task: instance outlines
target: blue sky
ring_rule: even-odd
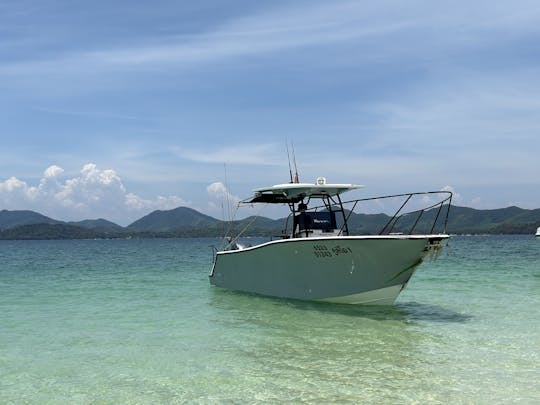
[[[479,208],[497,208],[514,205],[526,208],[540,208],[540,3],[536,1],[461,1],[443,2],[421,1],[285,1],[111,2],[107,1],[0,1],[0,209],[33,209],[56,218],[73,220],[102,217],[125,224],[153,210],[184,205],[220,217],[220,192],[246,198],[252,188],[288,181],[286,139],[294,142],[302,182],[324,176],[331,182],[366,184],[359,196],[452,188],[456,204]],[[226,163],[228,191],[224,189]]]

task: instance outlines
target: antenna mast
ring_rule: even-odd
[[[295,176],[293,182],[294,183],[299,183],[299,179],[298,172],[295,155],[294,144],[291,142],[293,156],[293,160],[295,171]]]
[[[290,177],[290,183],[293,183],[293,178],[291,166],[291,162],[289,150],[288,141],[286,138],[286,148],[287,152],[288,162]]]

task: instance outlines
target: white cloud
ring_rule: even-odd
[[[461,195],[451,186],[447,185],[443,187],[442,186],[441,191],[445,191],[450,192],[452,193],[452,197],[454,201],[460,201],[461,199]]]
[[[209,198],[208,205],[208,211],[215,215],[226,216],[222,219],[230,219],[234,217],[240,198],[230,193],[222,182],[214,182],[207,186],[207,193]]]
[[[99,169],[96,164],[87,163],[76,177],[65,179],[59,177],[65,172],[61,167],[53,165],[45,170],[38,186],[32,186],[14,176],[0,183],[0,201],[4,209],[31,209],[58,219],[67,220],[78,220],[89,218],[102,217],[125,224],[155,209],[171,209],[188,203],[180,197],[174,196],[159,196],[154,199],[145,199],[133,193],[127,191],[119,175],[112,169]]]
[[[158,196],[155,200],[144,199],[132,193],[128,193],[126,196],[126,205],[129,209],[137,211],[150,209],[157,210],[166,210],[178,207],[178,206],[187,204],[186,201],[179,197],[175,196],[167,196],[169,197]]]
[[[215,198],[222,198],[227,196],[228,194],[227,190],[225,186],[222,182],[215,182],[207,186],[207,191],[210,197]]]
[[[239,204],[241,200],[238,196],[231,193],[223,183],[218,181],[212,183],[207,186],[207,193],[209,198],[207,207],[205,211],[209,214],[226,221],[239,219],[251,216],[259,216],[261,215],[270,217],[281,218],[288,215],[288,209],[283,206],[270,207],[264,204]]]
[[[241,200],[238,196],[231,194],[225,185],[221,182],[215,182],[207,186],[207,192],[210,199],[216,201],[221,201],[225,200],[232,204],[236,204]]]
[[[65,170],[60,167],[55,165],[52,165],[44,171],[44,177],[47,178],[51,178],[56,177],[62,174],[64,171]]]
[[[283,159],[278,157],[278,146],[275,144],[237,144],[223,147],[218,149],[208,150],[200,150],[178,149],[176,151],[177,155],[183,158],[197,162],[207,163],[232,164],[278,165],[282,164]]]
[[[1,184],[0,182],[0,192],[14,192],[19,190],[23,190],[26,186],[26,183],[23,182],[14,177],[11,177]]]

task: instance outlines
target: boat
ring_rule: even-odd
[[[220,248],[214,248],[213,263],[209,278],[210,284],[222,288],[260,295],[290,299],[349,304],[393,305],[399,294],[404,289],[414,273],[426,257],[436,258],[449,237],[446,230],[452,193],[448,191],[439,191],[402,194],[343,201],[341,194],[364,187],[352,184],[329,184],[324,177],[319,177],[314,184],[294,182],[254,189],[253,196],[240,202],[238,206],[258,204],[286,204],[290,210],[282,234],[250,247],[240,242],[240,237],[246,233],[245,229],[235,236],[226,236]],[[396,198],[402,199],[395,213],[377,232],[357,235],[350,231],[354,210],[362,204]],[[407,210],[414,200],[428,202],[425,208]]]
[[[540,227],[538,227],[536,233],[535,237],[536,235],[536,237],[540,237]]]

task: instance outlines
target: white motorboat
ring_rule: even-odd
[[[452,195],[449,191],[405,194],[355,200],[343,202],[340,194],[363,187],[351,184],[327,184],[325,178],[318,178],[315,184],[294,182],[255,189],[254,196],[239,204],[287,204],[291,212],[286,221],[285,229],[279,238],[250,247],[243,247],[239,242],[240,235],[226,238],[222,247],[216,250],[209,279],[211,284],[219,287],[274,297],[332,302],[336,303],[392,305],[426,255],[438,253],[447,237],[446,228]],[[395,214],[376,234],[354,235],[349,231],[351,218],[356,207],[363,202],[389,198],[401,198],[405,200]],[[429,201],[428,207],[406,212],[405,208],[413,200],[417,200]],[[416,228],[426,227],[426,218],[433,222],[428,232],[415,232]],[[435,232],[435,227],[441,227],[441,232]]]
[[[535,237],[536,235],[536,237],[540,237],[540,227],[538,227],[536,233]]]

